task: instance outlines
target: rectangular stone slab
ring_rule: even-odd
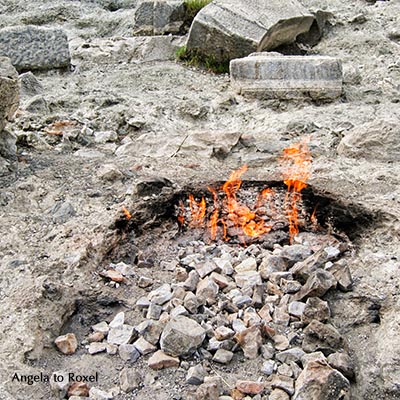
[[[330,100],[340,97],[342,90],[342,68],[340,60],[332,57],[322,56],[284,56],[277,53],[253,53],[248,57],[232,60],[230,64],[231,85],[240,93],[244,95],[266,98],[294,99],[307,97]]]
[[[9,57],[14,67],[18,70],[44,70],[48,69],[69,67],[70,63],[70,55],[67,35],[62,29],[31,26],[17,26],[13,27],[8,27],[0,30],[0,56],[4,56]]]

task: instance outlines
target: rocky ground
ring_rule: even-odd
[[[115,399],[148,399],[189,398],[198,388],[186,383],[188,370],[200,359],[182,359],[179,367],[154,370],[148,366],[148,354],[131,364],[117,355],[88,353],[88,338],[95,323],[110,322],[123,311],[126,326],[138,326],[145,318],[135,303],[162,285],[176,283],[177,273],[159,265],[138,267],[135,256],[121,248],[107,254],[115,236],[114,224],[125,206],[132,212],[143,203],[143,182],[168,179],[176,190],[188,184],[203,188],[211,182],[225,180],[230,171],[246,163],[250,166],[243,180],[281,181],[277,159],[287,145],[309,134],[313,163],[309,182],[314,192],[336,200],[356,217],[346,229],[354,246],[347,259],[354,282],[351,292],[332,290],[320,297],[329,303],[331,314],[329,321],[346,340],[356,376],[351,382],[351,400],[393,399],[400,398],[399,339],[399,202],[400,60],[399,1],[330,0],[300,1],[311,11],[322,10],[330,14],[322,40],[307,52],[338,57],[344,62],[344,95],[335,102],[318,104],[310,101],[255,100],[239,96],[231,89],[228,75],[220,75],[174,62],[174,51],[186,41],[181,36],[131,37],[133,5],[128,1],[0,1],[0,27],[27,24],[62,27],[68,34],[73,70],[34,71],[37,83],[25,85],[16,119],[6,127],[18,137],[18,160],[11,164],[12,171],[2,167],[0,198],[1,309],[0,356],[0,399],[47,399],[54,394],[47,383],[22,384],[11,380],[16,371],[24,375],[73,370],[84,375],[101,374],[95,387],[110,393]],[[265,352],[254,359],[245,358],[238,347],[232,362],[226,365],[207,359],[203,363],[207,376],[220,377],[225,392],[240,380],[267,381]],[[98,275],[121,260],[132,266],[135,277],[118,286]],[[78,349],[73,355],[64,355],[53,345],[56,337],[70,332],[76,334]],[[132,393],[120,392],[120,374],[128,365],[138,383]],[[132,241],[141,250],[155,245],[159,232],[149,230]],[[283,367],[280,376],[291,374]],[[262,257],[256,254],[258,269]],[[22,81],[33,82],[30,75]]]

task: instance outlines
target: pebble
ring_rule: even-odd
[[[126,281],[126,278],[119,272],[115,270],[109,269],[110,270],[103,271],[99,273],[99,275],[105,278],[109,279],[114,282],[121,283]]]
[[[269,376],[273,374],[276,370],[276,363],[272,360],[268,360],[264,362],[261,368],[261,372],[266,375]]]
[[[278,367],[277,372],[280,375],[291,377],[293,376],[293,372],[291,367],[287,364],[282,364]]]
[[[227,350],[220,348],[222,349],[218,349],[214,355],[213,360],[213,361],[217,362],[221,364],[229,364],[233,357],[233,353],[231,351]]]
[[[78,344],[75,334],[71,333],[67,333],[66,335],[63,335],[56,338],[54,342],[58,349],[64,354],[68,355],[73,354],[77,350]]]
[[[172,318],[181,315],[187,315],[189,314],[187,309],[182,305],[179,305],[172,310],[170,314]]]
[[[142,296],[144,297],[140,297],[136,302],[136,306],[140,309],[139,310],[147,309],[150,305],[151,304],[147,297],[146,296]]]
[[[222,289],[226,288],[230,284],[230,280],[227,277],[216,272],[212,272],[210,276],[211,279],[218,285],[220,289]]]
[[[304,330],[305,337],[304,337],[302,345],[303,350],[308,353],[314,352],[320,350],[325,354],[329,354],[343,348],[344,344],[344,339],[336,329],[332,325],[328,324],[324,324],[317,320],[313,320]]]
[[[310,362],[313,361],[325,363],[326,362],[326,358],[324,354],[320,351],[317,352],[309,353],[304,354],[302,358],[301,357],[301,361],[303,368]]]
[[[283,335],[275,335],[273,338],[274,342],[274,346],[276,350],[281,351],[286,350],[289,346],[289,341],[287,337]]]
[[[321,297],[330,289],[336,286],[337,282],[335,278],[330,272],[323,270],[318,270],[311,274],[304,285],[301,290],[294,295],[293,299],[298,301],[308,297]]]
[[[114,396],[110,393],[99,389],[94,387],[92,387],[89,392],[90,399],[93,400],[112,400]]]
[[[105,352],[107,347],[107,344],[102,342],[92,342],[88,347],[88,353],[90,354],[94,354],[102,352]]]
[[[295,264],[296,263],[304,260],[312,254],[312,253],[311,249],[307,246],[294,244],[296,245],[287,245],[283,246],[280,256],[286,259],[288,263],[289,267]]]
[[[236,388],[241,392],[245,394],[255,395],[261,393],[264,389],[265,388],[264,383],[260,382],[243,380],[241,380],[236,382]]]
[[[126,368],[126,367],[121,370],[121,371],[119,375],[119,379],[120,387],[123,392],[127,393],[131,392],[136,389],[139,388],[142,382],[142,379],[139,372],[131,368]]]
[[[132,277],[135,276],[135,271],[132,265],[124,263],[125,262],[120,262],[116,264],[110,264],[110,268],[114,269],[119,272],[124,276],[128,277]]]
[[[86,383],[82,382],[73,382],[68,389],[68,397],[71,398],[72,396],[76,396],[85,397],[89,396],[89,387]]]
[[[162,305],[164,304],[172,298],[171,286],[169,284],[165,284],[154,290],[149,293],[148,298],[151,302],[153,304],[158,305]]]
[[[165,354],[162,350],[159,350],[153,354],[149,359],[148,362],[148,366],[151,368],[156,370],[166,368],[174,367],[178,367],[179,365],[179,358],[169,356],[169,355]]]
[[[159,320],[160,317],[162,312],[162,308],[161,306],[154,303],[150,303],[150,304],[147,311],[146,318],[148,319]]]
[[[108,323],[103,321],[104,322],[101,322],[92,326],[92,330],[95,332],[97,332],[101,333],[105,335],[107,335],[109,330],[109,326]]]
[[[105,338],[105,334],[100,332],[92,332],[88,337],[88,341],[89,343],[96,342],[100,342]]]
[[[205,262],[200,264],[196,264],[195,267],[195,269],[201,278],[203,278],[210,274],[212,272],[219,268],[217,266],[217,265],[211,261],[207,261]]]
[[[207,373],[203,366],[200,364],[196,364],[198,365],[189,368],[186,377],[186,383],[189,384],[194,385],[198,385],[202,384]]]
[[[118,312],[113,319],[109,324],[109,328],[115,328],[120,327],[124,324],[125,320],[125,313],[123,312]]]
[[[106,349],[107,353],[107,354],[112,355],[116,355],[118,351],[118,346],[111,344],[107,343]]]
[[[297,301],[292,301],[294,302],[289,303],[288,308],[288,312],[289,314],[298,318],[301,318],[304,312],[305,306],[306,308],[306,303],[301,302]]]
[[[124,325],[113,328],[110,328],[110,329],[107,336],[107,342],[111,344],[119,345],[126,344],[130,342],[132,338],[134,333],[134,329],[132,326],[124,324]]]
[[[150,343],[142,337],[138,338],[133,344],[140,353],[140,354],[145,355],[149,354],[157,350],[157,349],[154,345]]]
[[[135,363],[139,358],[141,353],[139,351],[134,344],[123,344],[119,346],[118,350],[120,358],[124,361],[127,361],[131,363]]]
[[[220,385],[216,382],[214,381],[210,381],[212,382],[205,382],[199,386],[196,392],[195,397],[196,400],[209,400],[218,399],[220,392]]]
[[[153,280],[151,278],[143,276],[140,276],[138,282],[138,286],[141,288],[146,288],[153,285]]]
[[[196,270],[191,270],[193,271],[190,271],[187,279],[183,284],[184,289],[188,290],[186,291],[194,292],[196,289],[200,279],[199,275]]]

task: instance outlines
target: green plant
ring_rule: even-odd
[[[186,46],[181,46],[183,47],[178,48],[175,54],[178,61],[181,61],[188,65],[196,67],[203,67],[212,72],[217,73],[225,73],[229,72],[229,60],[221,62],[216,60],[215,56],[204,55],[194,50],[188,50]]]
[[[186,9],[189,15],[190,15],[194,18],[195,15],[204,7],[210,3],[211,3],[212,0],[185,0],[184,3],[186,7]]]

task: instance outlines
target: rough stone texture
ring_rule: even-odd
[[[146,0],[141,2],[135,11],[135,15],[134,16],[135,22],[133,30],[135,35],[161,35],[169,33],[179,33],[184,23],[186,15],[184,1],[182,0],[164,0],[158,1]]]
[[[119,377],[120,387],[123,392],[128,393],[139,387],[141,383],[141,377],[139,372],[132,368],[125,368],[120,372]]]
[[[8,27],[0,30],[0,55],[5,56],[10,58],[12,63],[17,70],[38,70],[69,67],[70,63],[70,56],[67,36],[65,32],[60,29],[31,26],[20,26],[16,27]]]
[[[258,326],[253,326],[240,332],[235,335],[235,338],[241,347],[246,358],[255,359],[258,355],[258,351],[262,344],[262,337],[260,329]]]
[[[304,351],[308,352],[308,353],[317,351],[318,350],[322,351],[326,356],[338,350],[343,349],[345,345],[345,341],[338,331],[333,326],[328,324],[324,324],[314,319],[304,330],[305,335],[302,346]]]
[[[71,333],[67,333],[66,335],[63,335],[56,338],[54,342],[57,347],[62,353],[67,354],[67,355],[72,354],[77,350],[78,344],[75,334]]]
[[[265,2],[258,0],[250,2],[239,0],[216,0],[202,9],[196,16],[191,27],[187,44],[187,48],[215,58],[217,62],[245,56],[257,50],[269,50],[277,47],[282,44],[293,42],[298,34],[308,31],[314,18],[302,5],[295,0],[283,3],[277,0]]]
[[[268,53],[254,53],[248,57],[232,60],[230,64],[231,84],[240,94],[265,98],[294,99],[309,97],[313,99],[320,99],[331,100],[340,97],[342,90],[342,68],[339,60],[331,57],[321,56],[284,56],[276,54],[272,55]]]
[[[303,323],[308,324],[313,320],[317,320],[323,322],[327,320],[330,316],[330,311],[329,304],[325,301],[324,301],[317,297],[309,297],[306,302],[306,303],[302,316],[301,314],[301,319]]]
[[[355,378],[354,377],[354,365],[350,357],[347,353],[343,352],[336,352],[338,353],[333,353],[328,356],[327,360],[330,366],[336,369],[343,374],[346,378],[351,379]]]
[[[178,316],[169,321],[162,332],[160,340],[160,348],[166,353],[173,356],[177,356],[189,354],[198,348],[205,338],[205,331],[196,321],[184,316]]]
[[[149,358],[148,362],[148,366],[153,369],[157,370],[160,369],[174,367],[178,367],[179,365],[179,358],[172,357],[164,353],[164,352],[160,350],[156,352]]]
[[[293,299],[297,301],[302,300],[309,297],[321,297],[330,289],[336,286],[337,282],[334,276],[330,272],[323,270],[318,270],[311,274],[307,281],[300,291],[293,296]]]
[[[260,382],[251,381],[245,380],[241,380],[236,382],[236,388],[241,392],[245,394],[249,394],[254,395],[261,393],[264,389],[264,383]]]
[[[350,385],[348,380],[338,371],[332,368],[323,362],[317,361],[311,361],[306,366],[300,375],[296,382],[296,390],[293,399],[298,400],[350,400]]]
[[[4,128],[7,121],[11,119],[18,107],[19,103],[20,86],[18,78],[18,73],[12,65],[9,58],[5,57],[0,57],[0,135]]]
[[[129,325],[123,324],[123,325],[115,327],[116,328],[110,328],[107,338],[108,343],[118,345],[126,344],[130,342],[132,338],[134,332],[134,328],[133,327]]]
[[[68,396],[69,398],[73,396],[86,397],[89,395],[89,387],[87,383],[81,382],[74,382],[68,389]]]
[[[355,127],[345,134],[337,149],[339,154],[350,158],[361,159],[370,159],[371,157],[378,160],[396,162],[400,161],[400,147],[398,139],[399,135],[399,126],[397,120],[389,118],[388,120],[379,120],[371,122]]]

